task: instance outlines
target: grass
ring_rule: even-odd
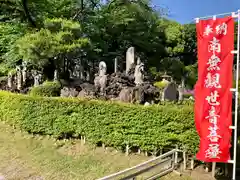
[[[92,147],[88,145],[84,145],[78,140],[65,140],[58,141],[48,136],[34,136],[20,131],[0,122],[0,175],[2,175],[9,180],[35,179],[54,180],[89,180],[96,179],[132,166],[147,160],[150,158],[139,155],[135,155],[125,156],[124,154],[112,149],[106,150],[100,148]],[[160,179],[186,180],[185,179],[176,177],[172,174]]]

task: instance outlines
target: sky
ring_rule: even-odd
[[[168,17],[171,19],[175,20],[180,23],[183,24],[194,22],[194,18],[211,15],[219,14],[229,12],[237,11],[240,7],[240,0],[152,0],[153,4],[159,7],[167,8],[169,12],[170,13]]]

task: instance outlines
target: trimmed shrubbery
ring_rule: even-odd
[[[88,141],[95,144],[103,143],[108,146],[122,149],[129,145],[129,147],[136,147],[149,152],[158,149],[173,147],[177,145],[181,148],[187,150],[191,153],[194,153],[198,147],[198,137],[195,131],[193,111],[193,106],[189,105],[175,105],[171,104],[150,106],[146,107],[138,105],[126,104],[103,101],[60,98],[52,98],[34,97],[23,95],[14,94],[6,92],[0,92],[0,119],[7,122],[15,125],[19,125],[22,129],[31,133],[50,135],[60,138],[68,136],[78,137],[85,136]]]
[[[59,96],[60,94],[61,86],[60,82],[56,81],[52,82],[51,81],[47,81],[42,84],[38,86],[32,88],[30,92],[30,95],[33,96],[43,96],[50,97]]]

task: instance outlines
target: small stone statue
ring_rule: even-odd
[[[135,81],[134,81],[137,86],[143,84],[144,80],[144,65],[141,61],[140,58],[138,58],[136,67],[135,68],[135,74],[134,72]]]
[[[84,74],[84,67],[81,62],[79,69],[80,70],[79,77],[82,81],[83,80],[85,79]]]
[[[106,63],[102,61],[99,63],[99,76],[103,76],[106,75],[107,69]]]
[[[183,93],[184,89],[181,84],[180,86],[179,84],[178,89],[179,96],[178,99],[180,101],[184,100],[183,99]]]
[[[17,89],[20,90],[22,89],[22,74],[21,67],[19,66],[16,67],[17,75]]]
[[[42,80],[42,74],[36,71],[34,71],[34,87],[39,86]]]
[[[79,70],[80,72],[80,65],[78,64],[76,64],[73,71],[73,75],[75,78],[79,78],[80,74]]]
[[[55,70],[54,73],[54,81],[58,81],[59,79],[59,77],[58,70]]]
[[[101,61],[99,64],[99,75],[95,77],[94,82],[95,86],[100,88],[100,91],[103,92],[104,92],[105,86],[106,88],[107,81],[107,77],[106,73],[107,71],[107,67],[105,62]]]
[[[22,64],[23,69],[22,70],[22,76],[23,84],[25,84],[27,79],[27,63],[24,61]]]
[[[86,72],[86,81],[90,81],[90,73],[88,69]]]
[[[39,86],[40,82],[39,84],[39,77],[40,76],[36,75],[34,77],[34,87]]]
[[[8,87],[11,89],[13,86],[13,74],[14,73],[10,72],[8,74]]]
[[[73,77],[76,78],[80,79],[84,79],[84,68],[81,61],[77,62],[74,68],[73,73]]]

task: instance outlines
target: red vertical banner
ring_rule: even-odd
[[[232,94],[229,89],[232,88],[232,77],[233,55],[231,52],[234,48],[234,18],[229,17],[214,19],[202,20],[197,23],[198,59],[198,80],[195,89],[195,125],[200,138],[200,145],[199,150],[196,156],[198,160],[206,162],[226,162],[230,159],[231,135],[231,129],[228,127],[232,125]]]

